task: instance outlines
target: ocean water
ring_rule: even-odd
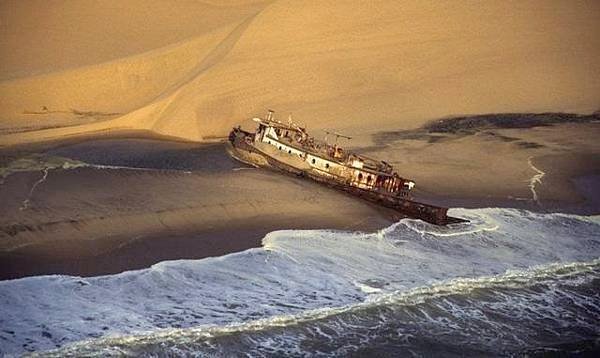
[[[407,218],[377,233],[312,230],[271,232],[263,239],[263,247],[215,258],[163,262],[143,270],[99,277],[43,276],[0,282],[0,353],[10,355],[30,352],[43,356],[161,356],[170,355],[213,356],[494,356],[562,354],[593,354],[600,349],[600,217],[537,213],[514,209],[489,208],[485,209],[451,209],[451,214],[471,221],[443,228]]]

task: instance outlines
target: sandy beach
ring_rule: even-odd
[[[279,229],[324,228],[348,230],[373,230],[385,227],[399,218],[399,214],[364,203],[316,184],[254,168],[233,161],[226,152],[224,144],[209,145],[149,139],[102,139],[46,149],[40,158],[31,153],[23,157],[36,158],[25,165],[40,166],[6,176],[0,186],[0,195],[3,199],[1,230],[1,268],[2,278],[55,273],[82,275],[96,275],[146,267],[164,260],[215,256],[259,246],[264,234]],[[17,159],[7,154],[2,161],[12,163]]]
[[[92,276],[142,268],[166,260],[216,256],[260,246],[262,239],[268,232],[285,229],[332,229],[369,232],[383,228],[402,218],[400,214],[311,182],[239,163],[228,156],[224,143],[207,144],[151,138],[146,134],[123,133],[120,137],[84,138],[6,149],[0,152],[5,170],[1,187],[0,273],[3,279],[43,274],[64,274]],[[600,125],[592,116],[589,123],[566,123],[528,128],[470,128],[470,132],[436,133],[427,129],[358,135],[353,142],[360,144],[355,150],[386,159],[401,172],[412,176],[417,183],[415,199],[450,207],[513,207],[542,212],[564,212],[590,215],[600,213],[597,191],[600,172],[600,146],[594,140],[600,133]]]

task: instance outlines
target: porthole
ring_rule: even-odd
[[[313,158],[311,162],[313,163],[311,164],[315,164],[316,160]]]
[[[362,180],[363,176],[362,173],[359,173],[358,176],[359,181]]]
[[[283,147],[279,146],[279,150],[282,150],[282,148]]]
[[[370,175],[367,177],[367,183],[369,183],[369,185],[372,179]]]
[[[329,168],[329,164],[327,162],[325,165],[326,168]]]
[[[288,153],[291,154],[291,150],[288,150]]]

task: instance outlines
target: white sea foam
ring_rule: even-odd
[[[21,172],[32,172],[39,171],[47,173],[49,170],[60,169],[65,169],[65,170],[88,166],[89,164],[79,161],[61,157],[53,156],[48,156],[40,154],[34,154],[19,158],[7,163],[4,167],[0,167],[0,185],[11,175]]]
[[[356,306],[414,295],[416,291],[469,289],[483,280],[494,281],[499,276],[505,281],[514,272],[523,273],[538,265],[569,265],[573,262],[587,262],[600,258],[600,218],[557,214],[539,214],[513,209],[453,209],[451,215],[469,218],[473,223],[440,228],[412,220],[405,220],[373,234],[321,230],[281,231],[268,234],[263,240],[263,247],[216,258],[162,262],[147,269],[85,279],[66,276],[46,276],[0,282],[0,345],[5,353],[48,349],[71,342],[104,336],[113,337],[162,329],[193,327],[207,334],[206,327],[236,327],[245,322],[287,325],[309,313],[321,317]]]
[[[48,176],[49,170],[50,169],[47,168],[43,169],[43,176],[37,181],[33,184],[28,194],[27,198],[23,201],[21,206],[20,209],[22,211],[28,209],[30,202],[32,196],[37,186],[44,182],[47,178]]]
[[[81,168],[87,168],[117,170],[155,171],[165,171],[163,169],[129,166],[95,164],[58,156],[39,154],[34,154],[24,157],[18,158],[8,163],[4,166],[0,168],[0,184],[4,183],[7,177],[20,172],[32,172],[41,171],[46,177],[49,170],[71,170]],[[177,171],[187,174],[191,174],[191,171]]]
[[[375,300],[367,301],[334,308],[320,308],[307,310],[297,314],[278,315],[246,322],[223,325],[206,325],[183,329],[167,329],[145,334],[107,337],[102,339],[83,341],[53,352],[47,355],[54,356],[89,354],[92,350],[105,354],[123,354],[122,347],[138,348],[144,345],[163,345],[167,347],[190,344],[200,341],[228,334],[258,332],[279,327],[288,328],[342,314],[360,315],[362,311],[380,306],[399,305],[404,308],[411,306],[417,306],[427,302],[440,301],[439,307],[451,306],[450,311],[460,312],[465,309],[447,300],[443,300],[444,297],[459,295],[465,296],[471,292],[482,289],[499,290],[509,288],[525,292],[529,286],[554,285],[558,282],[562,285],[580,285],[582,280],[588,281],[592,278],[586,274],[600,272],[600,260],[596,259],[589,262],[578,263],[541,265],[525,270],[513,270],[501,275],[466,279],[462,278],[449,280],[438,284],[413,288],[406,291],[393,292],[379,297]],[[532,309],[532,302],[522,295],[513,299],[506,297],[496,298],[496,301],[504,301],[502,307],[497,307],[499,312],[508,309],[514,311]],[[538,308],[535,314],[544,316],[547,320],[555,320],[561,313],[560,307],[551,307]],[[420,321],[429,321],[443,328],[454,328],[451,322],[440,321],[420,308]],[[331,333],[327,333],[317,325],[310,326],[321,338],[331,339]],[[478,317],[484,320],[485,324],[498,325],[498,329],[506,330],[500,322],[492,322],[484,317]],[[600,312],[600,305],[585,301],[586,305],[593,307],[595,312]],[[462,312],[463,316],[473,319],[473,312]],[[578,304],[578,298],[572,295],[571,305]],[[467,302],[472,307],[478,306],[479,302]],[[512,340],[521,341],[519,337],[515,335]],[[337,335],[341,330],[331,330]],[[526,314],[521,316],[523,320],[528,318]],[[496,296],[503,295],[495,290]],[[261,345],[266,344],[262,338]],[[552,300],[549,294],[546,299]],[[561,294],[569,298],[569,294]],[[503,335],[512,334],[508,332]]]
[[[539,204],[538,196],[536,191],[535,189],[537,184],[542,184],[542,179],[545,175],[546,173],[542,171],[533,165],[532,158],[531,156],[528,160],[528,164],[532,170],[536,172],[531,178],[529,182],[529,186],[530,190],[532,193],[532,200]]]

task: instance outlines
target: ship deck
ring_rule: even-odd
[[[315,145],[311,146],[305,145],[298,143],[292,138],[288,136],[282,136],[276,139],[269,136],[270,139],[278,141],[297,150],[302,151],[315,156],[331,161],[343,166],[348,166],[347,162],[350,155],[353,154],[358,157],[365,158],[364,156],[349,152],[344,150],[341,157],[335,157],[330,155],[328,148],[333,148],[333,147],[324,142],[318,141],[314,141]],[[375,175],[384,176],[391,176],[394,174],[380,171],[365,166],[361,168],[361,170]],[[369,160],[373,159],[368,158]]]

